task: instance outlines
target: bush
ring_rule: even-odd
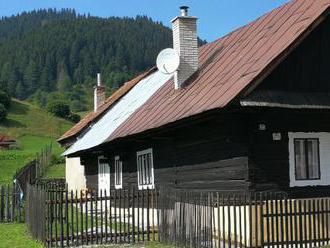
[[[64,118],[68,118],[69,117],[71,113],[69,105],[63,102],[56,101],[52,101],[47,104],[46,109],[48,112],[58,117]]]
[[[59,156],[53,154],[52,156],[51,154],[51,159],[50,164],[53,165],[61,164],[65,164],[65,157]]]
[[[8,108],[10,105],[10,98],[8,94],[3,91],[0,90],[0,102],[3,106],[4,105],[5,108]]]
[[[71,113],[67,119],[75,123],[78,123],[80,120],[81,119],[79,115],[77,114]]]
[[[80,101],[76,100],[73,100],[71,103],[71,108],[73,112],[77,112],[86,111],[87,109],[85,105]]]
[[[5,107],[1,102],[0,104],[0,121],[4,120],[5,119],[7,115],[7,111]]]

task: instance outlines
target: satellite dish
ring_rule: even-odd
[[[162,50],[157,57],[157,61],[156,62],[158,70],[165,74],[171,74],[178,70],[178,69],[180,62],[180,58],[176,50],[171,48],[167,48],[163,50]]]

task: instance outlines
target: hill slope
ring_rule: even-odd
[[[0,185],[6,183],[12,182],[12,178],[16,170],[24,166],[28,162],[34,159],[36,154],[43,148],[52,142],[54,154],[59,154],[63,151],[56,142],[56,138],[65,131],[70,128],[73,124],[67,121],[55,117],[49,114],[37,107],[25,102],[13,100],[10,108],[9,109],[7,120],[0,123],[0,133],[9,135],[14,137],[18,140],[19,148],[16,150],[0,150]]]
[[[101,18],[82,15],[78,15],[72,10],[63,10],[59,11],[52,9],[21,13],[23,14],[0,19],[0,88],[6,88],[12,96],[21,99],[30,98],[41,106],[53,99],[61,99],[69,102],[73,111],[83,111],[91,107],[92,86],[95,82],[96,73],[101,71],[105,83],[111,91],[136,74],[153,65],[159,50],[172,45],[171,30],[160,23],[154,22],[149,18],[142,16],[134,18]]]

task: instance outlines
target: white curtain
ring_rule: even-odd
[[[307,177],[307,169],[306,164],[305,149],[304,140],[302,139],[296,139],[294,140],[295,154],[295,170],[296,178],[297,180],[306,179]]]
[[[319,149],[318,140],[314,140],[316,139],[312,140],[308,140],[307,142],[308,152],[308,167],[309,179],[318,179],[319,177]]]

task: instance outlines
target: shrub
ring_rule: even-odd
[[[69,117],[71,113],[69,105],[63,102],[57,101],[52,101],[47,104],[46,109],[48,112],[58,117],[64,118],[68,118]]]
[[[7,115],[7,111],[5,107],[1,102],[0,104],[0,121],[4,120],[5,119]]]
[[[52,156],[51,154],[51,160],[50,164],[52,165],[63,164],[65,163],[65,157],[59,156],[53,154]]]
[[[71,108],[73,112],[77,112],[86,111],[87,109],[85,105],[80,101],[76,100],[73,100],[71,103]]]
[[[71,113],[68,118],[68,120],[73,121],[71,122],[78,123],[79,122],[81,118],[80,117],[78,114]]]
[[[5,108],[8,108],[10,105],[10,98],[8,94],[3,91],[0,90],[0,103],[4,105]]]

